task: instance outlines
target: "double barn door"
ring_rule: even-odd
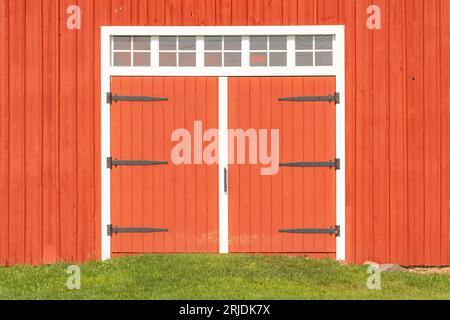
[[[279,130],[279,169],[274,175],[261,175],[261,169],[268,165],[230,161],[227,173],[227,189],[219,184],[219,165],[206,160],[206,155],[211,149],[213,138],[203,135],[209,129],[218,129],[219,93],[218,77],[112,77],[110,99],[111,117],[111,157],[106,161],[111,171],[111,224],[108,228],[113,255],[149,253],[219,252],[219,223],[225,223],[220,219],[219,194],[227,191],[228,203],[228,252],[280,253],[334,256],[339,229],[336,225],[336,172],[339,168],[339,162],[336,158],[336,101],[334,77],[276,77],[228,78],[228,129],[253,130],[258,133],[263,129],[267,130],[269,154],[271,149],[270,130]],[[173,158],[173,150],[181,141],[172,138],[177,129],[191,134],[184,134],[184,151],[175,153],[189,160],[177,165]],[[222,141],[218,141],[216,151],[220,153]],[[247,159],[250,144],[247,140]]]

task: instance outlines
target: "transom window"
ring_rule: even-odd
[[[112,36],[112,53],[111,62],[114,67],[201,67],[209,68],[214,67],[247,67],[251,68],[266,67],[288,68],[293,67],[333,67],[335,35],[299,35],[293,36],[273,35],[236,36]]]

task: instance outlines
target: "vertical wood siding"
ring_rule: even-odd
[[[372,260],[383,262],[392,261],[407,265],[450,265],[450,112],[448,106],[450,102],[450,23],[445,14],[450,11],[450,1],[440,0],[172,0],[0,0],[0,170],[0,265],[23,263],[41,264],[61,260],[82,261],[100,257],[100,167],[104,162],[100,158],[100,25],[259,25],[346,24],[347,83],[347,258],[353,262]],[[366,29],[367,6],[375,3],[382,8],[382,30]],[[81,31],[66,29],[67,7],[72,4],[80,5],[82,12]]]

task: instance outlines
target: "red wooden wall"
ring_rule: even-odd
[[[450,11],[450,0],[159,0],[0,0],[0,264],[32,263],[36,264],[52,262],[62,259],[79,261],[100,257],[100,166],[105,162],[100,160],[100,69],[99,26],[104,25],[235,25],[346,24],[347,36],[347,255],[350,262],[361,262],[365,260],[390,261],[413,265],[450,265],[450,107],[450,21],[445,14]],[[82,10],[81,31],[66,29],[67,6],[78,3]],[[367,6],[377,4],[382,8],[382,30],[366,29]]]

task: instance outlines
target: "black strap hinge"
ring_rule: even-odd
[[[280,103],[281,102],[329,102],[333,102],[336,104],[340,104],[340,95],[337,91],[334,95],[322,96],[297,96],[291,97],[279,98]]]
[[[280,163],[279,165],[280,167],[284,167],[305,168],[328,168],[338,170],[340,170],[340,159],[335,159],[334,161],[324,162],[300,162]]]
[[[168,232],[169,230],[170,229],[160,228],[138,228],[118,227],[113,227],[111,224],[107,226],[107,236],[111,236],[119,234],[123,234],[144,233],[155,233]]]
[[[338,224],[337,226],[323,229],[308,228],[304,229],[283,229],[278,231],[281,233],[304,234],[314,235],[317,234],[323,234],[333,236],[340,237],[340,227]]]
[[[142,96],[126,96],[114,95],[110,92],[108,92],[107,95],[106,100],[108,104],[112,104],[114,102],[124,101],[135,102],[153,102],[164,101],[168,101],[168,98],[162,97]]]
[[[143,160],[114,160],[110,157],[108,157],[107,160],[107,167],[108,169],[112,169],[113,167],[122,166],[152,166],[162,165],[166,165],[170,164],[166,161]]]

